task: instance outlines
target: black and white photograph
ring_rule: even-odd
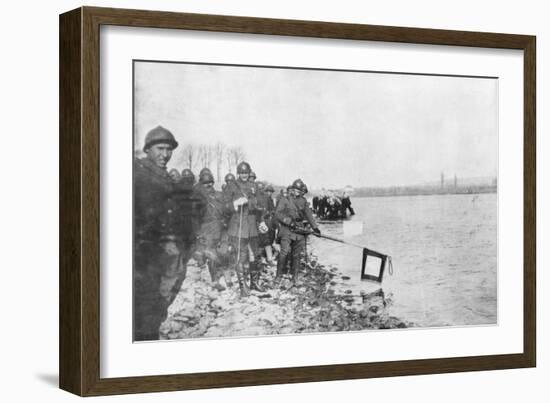
[[[192,61],[133,60],[133,342],[203,338],[246,337],[429,328],[497,325],[498,233],[498,77],[487,77],[269,66],[196,63]]]

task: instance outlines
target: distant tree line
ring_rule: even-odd
[[[396,196],[432,195],[453,194],[468,194],[491,193],[495,193],[497,190],[497,185],[495,180],[492,184],[486,184],[451,186],[447,186],[443,187],[439,186],[402,186],[380,187],[367,187],[355,188],[353,195],[356,197],[373,197]]]
[[[174,153],[170,165],[180,170],[188,168],[197,174],[202,168],[207,167],[216,175],[216,182],[221,183],[228,172],[235,173],[237,164],[246,159],[247,156],[242,147],[230,147],[221,142],[214,144],[198,144],[188,143],[180,144]],[[142,150],[135,150],[135,157],[143,155]]]

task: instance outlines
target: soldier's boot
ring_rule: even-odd
[[[298,274],[297,270],[293,270],[292,277],[291,281],[293,285],[297,285],[296,284],[298,280]]]
[[[265,292],[265,288],[264,290],[259,283],[260,273],[260,269],[257,265],[256,263],[250,263],[250,289],[253,290],[260,292]]]
[[[242,267],[237,267],[237,275],[240,291],[240,295],[243,299],[244,298],[248,297],[250,294],[247,283],[243,277]]]
[[[217,281],[217,271],[215,266],[211,260],[207,260],[207,266],[209,273],[212,287],[214,287],[214,286]]]
[[[280,255],[279,256],[277,264],[277,267],[275,280],[278,281],[280,281],[281,280],[285,270],[286,264],[286,256]]]

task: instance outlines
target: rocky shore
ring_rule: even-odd
[[[303,261],[296,285],[292,286],[290,278],[286,277],[279,283],[274,283],[275,267],[264,265],[259,283],[267,290],[263,293],[253,292],[249,298],[240,298],[238,285],[235,280],[233,287],[220,292],[212,288],[208,270],[191,263],[188,268],[187,276],[177,297],[169,308],[168,317],[160,329],[161,339],[177,339],[203,337],[229,337],[320,332],[355,331],[370,329],[381,329],[404,328],[413,325],[388,314],[392,299],[384,295],[382,288],[367,294],[353,295],[352,291],[344,288],[349,278],[341,275],[335,267],[327,268],[318,262],[314,255],[309,254],[307,261]]]

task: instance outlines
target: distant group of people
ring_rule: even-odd
[[[265,291],[260,283],[261,263],[275,264],[275,249],[278,253],[275,281],[280,280],[284,274],[289,274],[295,283],[308,234],[321,235],[305,196],[309,189],[301,179],[297,179],[274,199],[275,188],[258,180],[249,163],[243,161],[237,165],[236,174],[227,173],[221,192],[214,188],[214,176],[208,168],[202,169],[197,178],[190,169],[167,171],[167,165],[178,142],[169,130],[159,126],[147,133],[143,149],[145,156],[134,161],[134,340],[158,340],[160,324],[166,319],[168,306],[173,302],[186,276],[188,261],[192,258],[202,267],[208,268],[213,288],[222,291],[227,287],[232,287],[232,273],[236,273],[240,296],[246,299],[251,289],[261,292]]]
[[[347,218],[348,210],[350,215],[354,215],[355,211],[351,206],[351,200],[349,195],[344,192],[341,196],[338,196],[323,190],[321,195],[313,197],[312,202],[312,206],[313,210],[317,216],[322,219],[334,220]]]

